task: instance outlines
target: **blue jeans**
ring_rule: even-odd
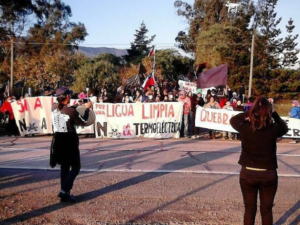
[[[189,136],[189,114],[185,114],[183,115],[184,129],[184,135],[185,137]]]
[[[240,173],[240,185],[242,193],[245,206],[244,221],[244,225],[255,225],[255,219],[257,208],[257,198],[259,192],[260,202],[260,210],[262,222],[262,225],[273,225],[273,217],[272,208],[274,204],[274,200],[277,190],[278,184],[278,180],[277,171],[273,170],[259,171],[249,170],[243,167]]]

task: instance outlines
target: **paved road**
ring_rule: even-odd
[[[57,202],[56,194],[59,189],[59,172],[49,168],[49,150],[51,137],[42,136],[40,137],[14,138],[0,137],[0,208],[4,209],[0,214],[0,223],[7,224],[103,224],[107,223],[120,224],[135,222],[142,224],[164,223],[173,224],[242,224],[243,205],[238,184],[238,174],[240,167],[237,163],[240,149],[240,142],[236,141],[231,142],[227,141],[199,139],[195,140],[188,139],[168,140],[129,140],[81,139],[80,143],[82,166],[82,171],[75,183],[73,192],[77,197],[79,203],[72,206]],[[300,224],[300,144],[295,145],[280,143],[278,147],[278,155],[280,184],[274,209],[274,216],[276,224]]]
[[[240,167],[237,163],[240,153],[240,142],[236,141],[214,141],[202,139],[195,140],[189,139],[151,140],[147,139],[143,140],[113,140],[89,138],[80,140],[82,171],[86,171],[143,172],[172,172],[195,173],[222,174],[239,174]],[[0,168],[29,169],[49,169],[49,152],[51,137],[45,135],[44,137],[24,138],[8,138],[4,137],[0,138]],[[280,176],[295,177],[300,177],[300,144],[292,145],[287,143],[285,144],[278,144],[278,158],[279,168],[278,172]]]

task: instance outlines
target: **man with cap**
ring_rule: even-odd
[[[76,200],[74,196],[70,194],[75,179],[79,173],[81,166],[80,162],[79,141],[78,136],[76,130],[76,126],[85,126],[87,122],[89,115],[89,110],[92,106],[92,103],[90,102],[85,103],[86,110],[82,117],[76,110],[76,108],[68,107],[68,105],[70,102],[72,91],[65,87],[57,88],[56,94],[58,103],[54,103],[52,107],[51,111],[53,130],[54,135],[52,140],[50,152],[50,165],[53,169],[57,164],[61,165],[61,189],[58,196],[62,201],[69,202],[73,202]]]

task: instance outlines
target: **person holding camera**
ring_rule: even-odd
[[[276,150],[277,152],[277,145],[276,147],[277,138],[281,137],[288,132],[288,128],[285,122],[279,116],[276,111],[272,111],[272,106],[266,98],[260,97],[254,102],[252,107],[249,111],[239,114],[231,118],[230,121],[231,126],[241,135],[241,154],[238,162],[242,167],[240,173],[240,186],[242,193],[245,207],[244,220],[244,225],[251,225],[255,224],[255,220],[257,208],[257,199],[258,193],[260,198],[260,209],[262,225],[269,225],[273,224],[273,217],[272,208],[274,204],[274,199],[277,191],[278,183],[277,167],[278,169]]]
[[[57,164],[61,165],[61,189],[58,195],[61,201],[72,202],[76,200],[74,196],[70,194],[75,179],[79,173],[81,166],[80,160],[79,143],[79,139],[76,130],[76,126],[86,126],[89,115],[89,110],[92,106],[92,102],[85,103],[86,108],[82,117],[76,110],[76,108],[68,107],[68,105],[70,102],[72,91],[65,87],[60,87],[62,88],[57,89],[56,94],[58,103],[54,103],[51,111],[53,130],[54,133],[51,145],[50,158],[50,165],[53,169]]]

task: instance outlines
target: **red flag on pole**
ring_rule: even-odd
[[[148,57],[150,57],[154,55],[155,55],[155,46],[153,46],[150,52],[149,51]]]
[[[220,85],[226,85],[227,83],[228,64],[224,64],[222,65],[206,71],[200,74],[198,77],[197,87],[200,88],[207,88]]]
[[[143,84],[142,86],[144,89],[144,91],[146,91],[148,87],[149,87],[155,84],[154,78],[152,72],[146,79]]]

